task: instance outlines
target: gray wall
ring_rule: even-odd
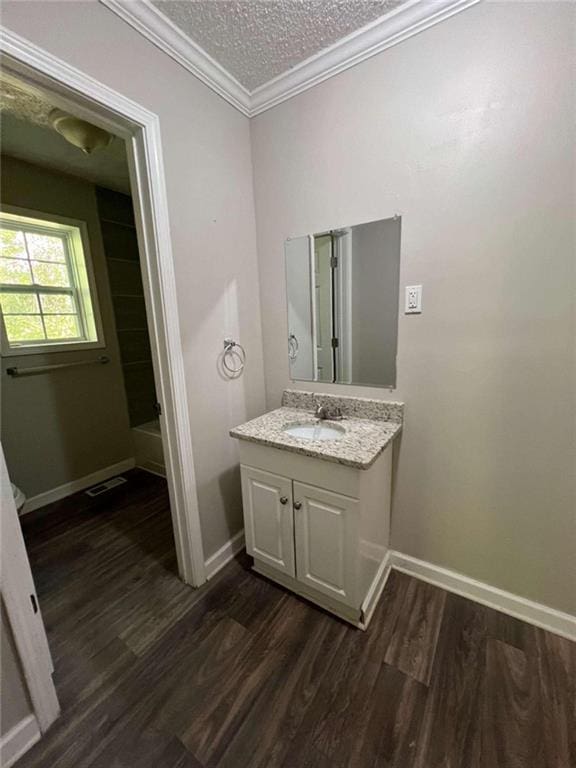
[[[127,408],[94,187],[90,183],[2,156],[0,199],[2,203],[81,220],[87,223],[92,258],[106,347],[98,349],[6,357],[2,359],[2,423],[1,436],[11,480],[29,497],[42,493],[133,456],[130,435]],[[6,375],[6,368],[12,366],[32,367],[39,365],[80,361],[95,358],[103,353],[110,356],[110,364],[74,368],[26,378],[13,378]]]
[[[291,232],[322,232],[337,223],[374,220],[402,213],[401,286],[423,283],[423,315],[399,316],[398,387],[393,392],[307,383],[306,388],[389,397],[406,401],[406,422],[395,472],[391,544],[397,549],[562,610],[576,611],[575,471],[574,214],[575,5],[566,3],[482,3],[254,118],[252,128],[268,407],[276,407],[289,380],[285,348],[286,329],[283,242]]]
[[[13,638],[7,615],[3,603],[0,603],[0,685],[2,692],[0,700],[0,737],[5,734],[33,711],[30,703],[26,684]]]
[[[249,120],[233,108],[102,5],[95,2],[33,2],[3,2],[2,24],[157,114],[160,120],[179,305],[173,309],[179,313],[205,556],[212,554],[242,527],[242,518],[237,447],[228,434],[229,428],[261,412],[264,407],[263,368]],[[248,362],[244,375],[233,382],[223,378],[217,362],[225,336],[234,336],[247,348]],[[279,342],[285,354],[286,334]]]

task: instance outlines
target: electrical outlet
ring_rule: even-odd
[[[418,313],[422,313],[422,285],[414,285],[412,286],[406,286],[405,291],[405,314]]]

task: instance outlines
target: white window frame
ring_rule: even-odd
[[[78,299],[79,319],[84,330],[84,338],[69,340],[10,343],[7,334],[3,315],[0,309],[0,342],[3,356],[14,356],[46,354],[104,348],[105,344],[92,258],[89,242],[87,222],[40,211],[12,206],[3,205],[0,214],[2,227],[6,222],[8,228],[23,229],[49,235],[52,230],[66,235],[66,257],[73,276],[74,294]],[[50,288],[41,287],[40,292],[50,292]],[[22,286],[24,292],[29,292],[28,286]],[[20,286],[14,286],[15,290]]]

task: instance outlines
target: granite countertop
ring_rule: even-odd
[[[309,406],[311,402],[331,405],[336,401],[335,397],[313,394],[313,400],[295,397],[293,391],[288,390],[284,393],[283,402],[290,403],[230,430],[231,437],[278,448],[360,469],[368,469],[402,429],[403,407],[401,403],[382,403],[388,410],[380,410],[381,418],[362,418],[356,415],[363,408],[357,405],[362,401],[367,404],[380,402],[358,398],[338,397],[338,404],[345,415],[341,421],[324,421],[326,425],[336,424],[346,430],[343,436],[333,440],[315,440],[293,437],[282,430],[289,424],[313,424],[318,422]],[[348,416],[347,411],[356,414]],[[301,393],[308,396],[312,393]],[[373,406],[371,412],[375,414]]]

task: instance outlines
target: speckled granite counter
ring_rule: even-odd
[[[232,437],[278,448],[360,469],[368,469],[402,429],[403,404],[372,399],[329,395],[291,390],[285,390],[281,407],[229,431]],[[317,405],[340,407],[345,418],[337,423],[346,430],[344,436],[331,440],[314,440],[294,437],[283,431],[286,426],[293,424],[318,423],[313,414]],[[327,424],[335,423],[328,420]]]

